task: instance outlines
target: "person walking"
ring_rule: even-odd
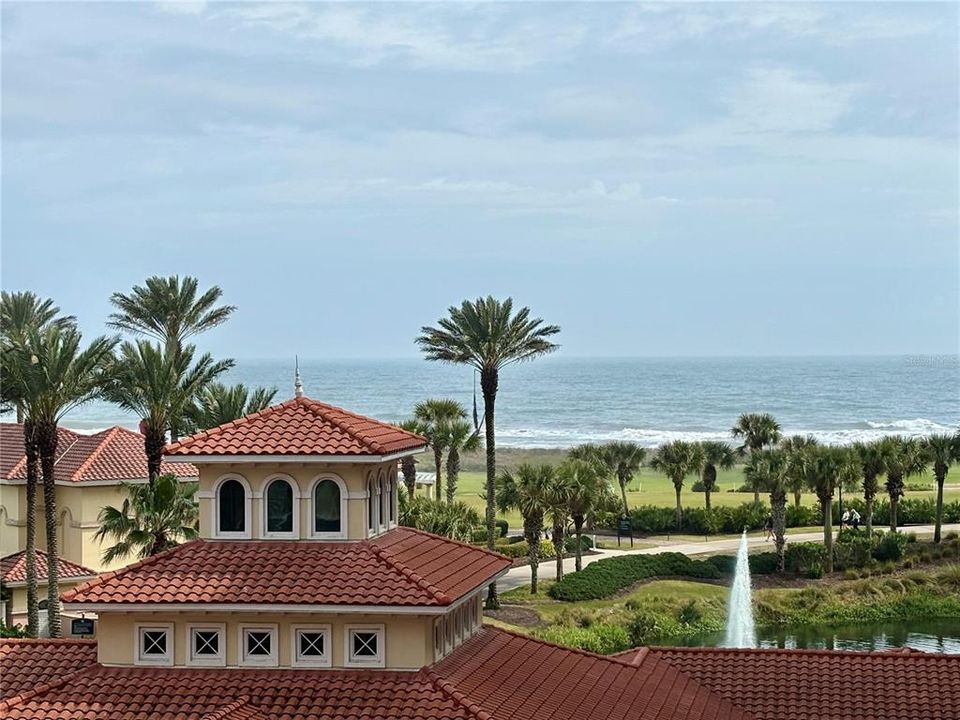
[[[765,541],[770,541],[773,536],[773,520],[772,513],[769,513],[765,523],[766,537]]]
[[[857,510],[854,508],[851,512],[850,520],[852,524],[854,530],[857,531],[859,527],[861,521],[861,517]]]
[[[841,529],[844,529],[848,527],[850,519],[850,513],[849,509],[843,511],[841,519]]]

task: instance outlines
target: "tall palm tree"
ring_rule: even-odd
[[[881,440],[880,445],[886,471],[886,488],[890,502],[890,531],[896,531],[898,525],[897,514],[899,500],[904,494],[905,479],[910,476],[922,473],[926,468],[926,459],[922,446],[918,441],[898,436],[887,436]]]
[[[484,402],[484,414],[486,457],[486,520],[488,535],[488,548],[493,549],[495,541],[495,488],[496,466],[495,407],[500,371],[505,367],[517,362],[528,361],[557,350],[559,346],[550,340],[561,331],[557,325],[545,325],[541,318],[531,318],[529,308],[523,307],[514,314],[512,298],[501,301],[489,296],[472,301],[464,300],[460,307],[451,306],[448,310],[448,316],[438,320],[437,327],[424,326],[416,341],[428,360],[469,365],[479,371]],[[490,609],[499,608],[495,583],[490,585],[486,605]]]
[[[570,511],[571,499],[574,491],[571,479],[568,473],[553,472],[546,482],[544,490],[546,509],[546,514],[549,518],[552,526],[551,537],[555,552],[556,568],[555,580],[559,583],[563,578],[563,558],[567,524],[570,518]]]
[[[718,473],[718,469],[729,470],[734,467],[736,459],[735,451],[728,443],[719,441],[705,441],[700,443],[701,457],[702,461],[701,478],[704,488],[706,510],[711,510],[711,495],[717,488],[716,482]]]
[[[769,493],[770,497],[772,522],[779,571],[784,572],[784,562],[786,506],[788,491],[788,481],[787,477],[788,459],[784,450],[771,449],[751,453],[744,469],[744,473],[749,482]]]
[[[604,504],[611,490],[604,476],[595,464],[585,461],[567,460],[557,468],[557,474],[565,478],[569,493],[568,508],[573,525],[575,540],[575,571],[582,570],[582,540],[583,530],[586,522],[596,509]]]
[[[794,505],[797,509],[801,506],[802,494],[807,482],[807,471],[806,464],[809,458],[808,450],[818,444],[813,436],[794,435],[783,440],[781,446],[786,458],[785,476],[788,489],[794,495]]]
[[[651,463],[651,467],[665,474],[673,483],[676,495],[676,527],[679,531],[682,527],[683,513],[681,501],[681,493],[685,477],[696,472],[701,465],[700,450],[697,444],[681,440],[675,440],[660,447]]]
[[[63,329],[76,323],[74,316],[60,316],[60,309],[49,299],[42,299],[31,291],[14,292],[2,291],[0,295],[0,411],[5,412],[15,407],[18,423],[23,425],[26,479],[25,487],[26,503],[25,567],[27,603],[27,636],[36,637],[39,631],[38,590],[36,559],[36,500],[40,472],[36,428],[34,422],[24,422],[24,394],[28,389],[23,383],[17,381],[29,367],[18,365],[32,359],[29,353],[22,352],[32,332],[55,324]]]
[[[435,482],[437,500],[443,500],[442,470],[443,464],[443,454],[446,449],[449,438],[448,423],[460,419],[467,418],[466,409],[454,399],[441,399],[430,399],[417,403],[414,409],[414,418],[423,423],[423,434],[428,440],[433,453],[436,477]]]
[[[185,410],[208,384],[234,364],[232,360],[214,361],[209,354],[202,355],[194,362],[195,347],[190,345],[175,350],[143,339],[132,342],[123,342],[111,372],[111,378],[104,391],[104,396],[124,409],[134,412],[141,418],[150,483],[159,475],[163,451],[166,441],[166,434],[174,422],[183,418]]]
[[[816,494],[821,504],[824,537],[826,572],[833,573],[833,566],[832,505],[834,490],[841,479],[847,459],[847,449],[838,447],[813,447],[808,450],[811,462],[807,465],[808,475],[808,485]]]
[[[116,543],[103,552],[103,562],[108,563],[133,557],[140,559],[162,552],[184,541],[196,538],[199,507],[195,498],[198,487],[197,483],[182,483],[173,475],[160,475],[153,484],[122,483],[122,487],[126,496],[120,508],[108,506],[101,509],[98,518],[100,526],[95,535],[96,540],[112,539]]]
[[[943,492],[945,480],[950,466],[953,462],[960,461],[960,432],[953,435],[940,434],[931,436],[925,439],[923,446],[926,461],[932,464],[937,486],[936,508],[934,542],[940,544],[943,509]]]
[[[478,451],[482,444],[478,432],[467,419],[452,419],[445,424],[447,454],[446,469],[446,490],[448,503],[453,503],[456,493],[461,465],[461,453]]]
[[[61,633],[58,572],[59,544],[57,521],[55,471],[58,441],[58,425],[63,416],[73,409],[100,396],[106,380],[106,372],[116,339],[103,337],[96,338],[85,350],[80,348],[82,336],[75,326],[51,324],[40,330],[31,330],[21,351],[25,357],[16,379],[20,384],[26,420],[32,424],[43,482],[43,486],[48,564],[47,573],[48,592],[47,605],[49,633],[51,637],[59,637]]]
[[[408,495],[408,498],[413,499],[416,485],[416,461],[413,456],[407,455],[400,460],[401,470]],[[420,435],[425,436],[426,430],[425,424],[416,418],[411,418],[399,423],[399,427],[410,432]]]
[[[877,440],[869,443],[859,442],[853,444],[852,449],[859,463],[862,482],[862,488],[865,505],[865,526],[868,537],[872,537],[874,504],[876,495],[879,489],[879,476],[886,472],[885,455],[882,441]]]
[[[743,438],[743,445],[738,449],[741,454],[759,451],[769,445],[776,445],[782,437],[780,425],[770,413],[745,413],[740,415],[736,423],[731,429],[733,438]],[[759,488],[754,488],[754,502],[759,504]]]
[[[243,383],[230,386],[217,382],[212,382],[200,390],[194,401],[187,405],[185,412],[186,427],[192,432],[208,429],[236,420],[247,415],[264,409],[272,403],[277,391],[276,387],[267,388],[261,387],[249,389]]]
[[[114,293],[109,300],[116,310],[108,316],[108,325],[112,328],[154,338],[170,349],[181,348],[186,340],[195,335],[213,328],[225,322],[235,310],[235,306],[218,304],[223,292],[216,285],[198,295],[198,280],[193,277],[170,276],[165,278],[154,276],[146,279],[144,286],[135,286],[129,294]]]
[[[633,442],[627,441],[613,441],[600,447],[600,457],[616,478],[620,489],[623,506],[623,512],[626,516],[629,512],[626,493],[626,487],[633,479],[635,473],[639,472],[647,453],[646,449]]]
[[[519,466],[515,472],[505,471],[498,476],[496,484],[495,497],[496,506],[502,513],[514,509],[518,510],[523,520],[523,528],[524,538],[528,544],[528,555],[531,572],[531,594],[538,594],[538,576],[539,554],[545,515],[548,509],[547,500],[547,489],[554,475],[554,467],[547,465],[535,465],[524,463]]]

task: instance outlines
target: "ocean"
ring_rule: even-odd
[[[497,403],[497,437],[500,446],[564,448],[580,443],[623,439],[652,447],[674,439],[730,440],[729,429],[741,412],[770,412],[780,421],[785,433],[811,434],[828,445],[868,440],[888,434],[919,436],[960,428],[960,357],[918,355],[868,357],[718,358],[673,358],[590,359],[555,356],[503,369]],[[412,359],[388,360],[301,360],[300,365],[306,395],[390,422],[408,418],[416,401],[431,397],[454,397],[471,408],[474,379],[472,369]],[[277,401],[293,397],[293,361],[289,360],[238,360],[227,381],[278,387]],[[74,411],[62,422],[66,426],[91,431],[117,424],[136,427],[137,419],[106,403],[97,402]]]

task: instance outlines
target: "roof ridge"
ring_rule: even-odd
[[[120,426],[114,426],[101,433],[96,434],[105,436],[98,442],[96,447],[70,477],[72,481],[78,480],[102,453],[105,448],[117,434]]]
[[[425,590],[441,605],[448,605],[453,602],[452,598],[444,592],[430,583],[407,566],[386,556],[383,549],[370,542],[368,547],[378,560],[382,561]]]
[[[456,539],[422,530],[417,528],[402,525],[395,528],[405,530],[412,533],[426,536],[445,541],[472,550],[480,550],[499,559],[512,560],[509,557],[494,550],[488,548],[475,545]],[[373,538],[374,541],[379,538]]]
[[[948,653],[932,653],[909,648],[909,653],[904,651],[908,648],[873,651],[865,650],[844,650],[813,648],[798,648],[792,649],[773,647],[739,648],[713,647],[654,646],[647,646],[645,649],[654,654],[666,654],[672,652],[678,652],[686,654],[719,654],[723,653],[742,654],[754,653],[759,654],[795,654],[835,656],[902,657],[906,654],[927,659],[950,659],[960,661],[960,655]],[[617,654],[624,654],[632,651],[628,650]]]
[[[59,453],[59,457],[55,457],[54,462],[55,467],[61,462],[66,455],[79,441],[82,436],[67,428],[62,428],[58,426],[58,435],[61,430],[73,436],[72,442],[64,449]],[[58,448],[59,450],[59,443]]]
[[[98,666],[98,663],[95,661],[89,665],[57,678],[46,683],[41,684],[31,689],[9,698],[0,701],[0,710],[8,710],[35,698],[53,689],[61,686],[75,679],[86,672],[92,667]]]
[[[451,682],[439,676],[431,666],[423,667],[421,671],[426,677],[432,686],[442,694],[448,697],[466,710],[470,715],[478,720],[494,720],[491,714],[479,707],[477,703],[472,702]]]
[[[30,637],[24,637],[20,638],[0,638],[0,646],[7,644],[13,645],[22,644],[88,644],[95,645],[98,640],[91,638],[56,638],[40,637],[36,638]]]
[[[198,440],[209,437],[218,431],[243,425],[255,418],[270,415],[276,412],[281,408],[288,406],[295,401],[289,400],[248,414],[234,420],[224,423],[213,428],[206,429],[170,444],[165,446],[163,454],[171,454],[175,451],[184,449]]]
[[[236,699],[217,708],[203,715],[201,720],[224,720],[228,717],[227,713],[235,711],[246,706],[250,706],[250,696],[246,695],[239,695]]]
[[[345,426],[343,422],[330,416],[327,410],[331,410],[338,411],[356,418],[363,417],[339,407],[326,404],[309,398],[300,397],[295,399],[299,404],[306,407],[316,416],[320,419],[330,423],[354,440],[370,446],[378,453],[383,454],[385,450],[384,446],[376,440],[361,440],[353,430]],[[366,418],[364,419],[370,420],[373,418]]]
[[[176,545],[166,550],[115,570],[103,573],[93,579],[80,584],[63,593],[61,597],[61,601],[71,601],[79,594],[102,584],[106,581],[125,574],[130,571],[152,564],[172,553],[197,543],[204,542],[200,537],[181,544]]]

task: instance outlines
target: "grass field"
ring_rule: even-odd
[[[672,484],[667,477],[644,466],[628,488],[627,499],[630,506],[645,505],[675,507],[675,492]],[[469,457],[464,464],[468,471],[460,473],[457,498],[481,510],[485,507],[484,492],[485,477],[481,456],[475,455]],[[742,468],[738,466],[731,471],[718,471],[718,491],[712,494],[712,505],[717,506],[733,506],[752,501],[753,493],[731,492],[744,484]],[[541,450],[528,450],[506,449],[498,452],[498,469],[512,469],[522,462],[555,463],[563,459],[563,451],[547,449]],[[906,496],[910,498],[935,497],[933,476],[929,471],[926,475],[909,479],[907,485],[926,484],[932,489],[926,490],[907,490]],[[690,488],[696,479],[692,476],[687,479],[682,495],[682,502],[685,507],[704,507],[704,494],[692,492]],[[955,477],[948,477],[944,495],[946,500],[960,499],[960,488]],[[522,521],[518,513],[512,512],[504,516],[512,528],[518,528]],[[432,471],[432,459],[422,454],[420,461],[420,470]],[[816,496],[808,492],[802,496],[802,503],[807,506],[816,506]],[[765,502],[766,496],[760,495]]]

